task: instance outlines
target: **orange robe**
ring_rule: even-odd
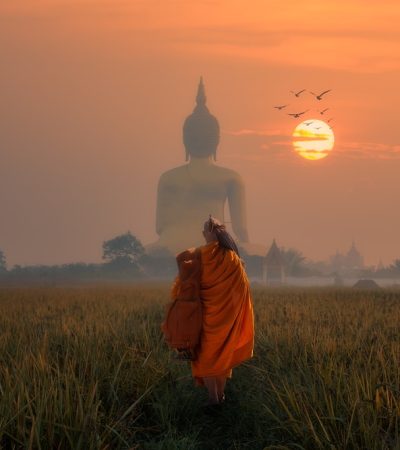
[[[220,246],[218,241],[213,241],[200,247],[202,264],[201,275],[200,295],[203,307],[203,326],[197,359],[191,362],[192,373],[196,385],[204,385],[203,377],[223,375],[228,378],[232,378],[232,368],[253,356],[254,338],[254,319],[251,295],[248,278],[239,257],[234,251],[225,249]],[[176,282],[172,290],[177,289]]]

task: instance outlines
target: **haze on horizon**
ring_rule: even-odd
[[[217,163],[238,171],[245,180],[250,241],[269,246],[274,236],[280,245],[297,248],[315,261],[348,249],[353,238],[368,264],[389,263],[400,257],[399,236],[400,222],[399,201],[400,143],[398,123],[400,64],[400,3],[393,1],[374,2],[369,0],[284,2],[255,0],[250,2],[221,0],[185,1],[66,0],[28,0],[0,4],[0,38],[2,99],[0,103],[0,247],[5,253],[9,264],[57,264],[73,262],[101,262],[101,242],[129,230],[145,244],[156,240],[155,217],[157,181],[163,171],[185,163],[182,130],[183,119],[192,112],[199,76],[204,77],[208,106],[221,125],[221,142],[217,152]],[[335,147],[329,156],[319,161],[306,161],[293,152],[291,134],[302,119],[294,119],[272,108],[278,104],[321,107],[309,96],[296,103],[288,91],[304,89],[315,91],[333,89],[323,105],[330,108],[334,121]]]

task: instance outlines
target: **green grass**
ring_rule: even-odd
[[[256,324],[255,357],[233,370],[233,378],[227,383],[225,408],[216,416],[206,415],[201,409],[207,398],[204,388],[194,387],[188,363],[176,362],[163,341],[160,327],[170,286],[160,284],[120,287],[42,288],[0,289],[0,448],[69,449],[234,449],[400,449],[400,292],[387,290],[366,292],[349,289],[253,289]]]

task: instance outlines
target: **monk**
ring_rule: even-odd
[[[237,246],[223,224],[210,215],[209,219],[204,223],[203,234],[206,244],[200,247],[201,253],[201,274],[200,293],[203,309],[203,325],[200,342],[196,350],[197,358],[191,362],[192,375],[196,386],[205,386],[208,391],[208,405],[218,405],[224,402],[225,398],[224,392],[227,378],[232,378],[232,369],[253,356],[254,336],[254,321],[252,301],[249,283]],[[178,280],[173,286],[173,290],[177,289]]]

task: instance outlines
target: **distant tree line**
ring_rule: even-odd
[[[394,259],[393,263],[375,270],[371,269],[364,269],[362,272],[363,277],[388,278],[396,277],[400,276],[400,259]]]
[[[140,240],[129,231],[104,242],[102,246],[102,255],[103,263],[76,263],[57,265],[14,265],[11,269],[7,269],[6,256],[0,249],[0,282],[19,283],[50,283],[91,282],[111,280],[121,281],[142,280],[157,278],[170,280],[177,272],[175,256],[167,250],[160,249],[157,253],[148,254]],[[320,276],[332,276],[332,271],[327,261],[316,262],[309,260],[297,249],[280,247],[285,275],[295,277]],[[262,278],[264,256],[247,254],[243,248],[239,247],[239,252],[246,265],[246,271],[250,277]],[[400,259],[396,259],[391,265],[378,269],[364,269],[358,274],[363,277],[378,278],[400,277]]]
[[[25,266],[15,265],[8,271],[4,254],[0,249],[0,281],[12,283],[49,283],[95,281],[103,281],[112,280],[121,281],[144,280],[150,278],[162,278],[171,279],[177,271],[175,256],[169,252],[160,252],[151,255],[147,254],[140,240],[129,231],[103,242],[102,251],[103,263],[76,263],[57,265],[29,265]]]
[[[301,252],[293,248],[280,247],[283,268],[286,276],[301,277],[316,275],[323,276],[323,272],[316,267],[313,266]],[[262,278],[264,256],[258,255],[250,255],[241,247],[239,247],[239,252],[245,263],[248,275],[260,278]]]

